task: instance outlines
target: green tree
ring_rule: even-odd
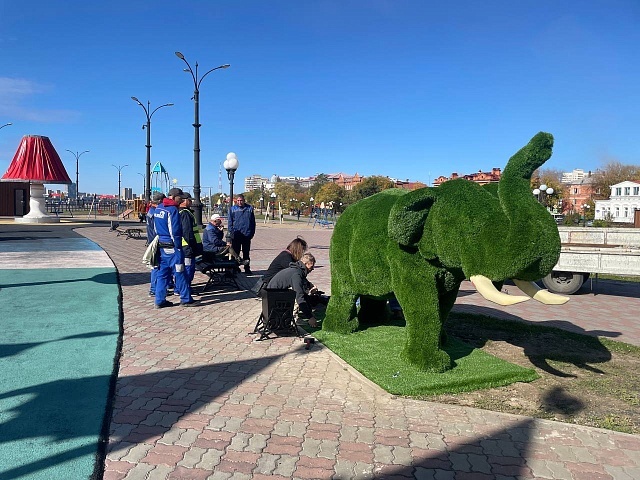
[[[290,184],[282,181],[278,181],[275,185],[274,190],[277,196],[276,201],[282,204],[284,211],[290,210],[292,204],[291,199],[295,199],[295,191],[294,186]],[[277,209],[277,202],[276,207]]]
[[[547,207],[555,208],[559,211],[563,211],[563,198],[568,197],[566,190],[568,187],[561,182],[562,176],[561,170],[555,169],[538,169],[533,174],[531,178],[531,191],[543,185],[553,189],[553,192],[550,196],[545,193],[540,195],[540,201]]]
[[[330,182],[328,175],[323,173],[321,173],[316,176],[316,178],[314,182],[309,189],[309,195],[315,198],[318,192],[322,186]]]
[[[338,185],[332,182],[330,182],[323,185],[318,191],[315,197],[315,202],[320,203],[324,202],[326,204],[332,202],[337,207],[343,202],[346,195],[346,191],[344,187]]]
[[[390,188],[394,188],[394,183],[389,178],[382,176],[370,176],[372,177],[367,177],[359,184],[352,189],[349,195],[348,203],[354,203],[360,200]]]

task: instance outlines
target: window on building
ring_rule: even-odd
[[[628,207],[625,207],[624,210],[624,216],[625,218],[629,216],[629,211]]]
[[[625,196],[629,196],[630,194],[630,187],[625,187],[624,190],[624,194]]]
[[[633,187],[633,195],[639,195],[640,191],[640,187]]]
[[[616,197],[617,196],[621,196],[622,192],[622,188],[621,187],[617,187],[615,190]]]
[[[578,194],[578,188],[574,188],[573,191],[574,196],[576,194]]]
[[[620,216],[620,209],[621,208],[617,207],[615,209],[615,216],[618,217]]]

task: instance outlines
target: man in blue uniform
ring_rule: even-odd
[[[245,271],[248,275],[252,274],[249,263],[250,259],[250,252],[251,240],[255,234],[256,224],[254,210],[252,206],[245,203],[244,195],[240,194],[236,197],[236,205],[231,207],[229,213],[228,224],[227,243],[232,247],[234,251],[241,255],[245,263],[244,266]]]
[[[146,214],[147,234],[147,245],[153,241],[157,235],[154,224],[154,216],[157,205],[165,198],[164,193],[156,192],[153,196],[150,203],[150,207]],[[155,296],[155,289],[158,270],[158,266],[151,269],[149,296]]]
[[[180,188],[172,188],[168,193],[168,195],[156,209],[154,216],[154,224],[159,240],[160,259],[156,283],[155,298],[155,308],[162,308],[174,305],[166,300],[167,288],[173,273],[175,277],[176,288],[180,293],[180,300],[181,306],[191,306],[195,303],[190,293],[185,273],[184,256],[182,248],[182,230],[178,207],[185,195]]]

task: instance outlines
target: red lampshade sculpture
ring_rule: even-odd
[[[59,218],[48,215],[45,210],[44,191],[44,184],[68,184],[72,183],[59,156],[48,137],[33,135],[26,135],[22,139],[15,155],[1,181],[30,181],[30,210],[27,215],[14,219],[19,222],[30,223],[37,223],[58,222]]]

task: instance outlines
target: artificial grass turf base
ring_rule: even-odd
[[[443,373],[428,373],[418,369],[402,359],[400,353],[405,341],[405,328],[401,325],[381,325],[371,327],[348,334],[340,334],[306,327],[317,339],[366,377],[390,393],[406,396],[433,395],[471,391],[502,386],[517,382],[530,382],[540,377],[534,370],[522,367],[510,363],[472,347],[450,336],[443,348],[452,358],[454,365],[452,369]]]

